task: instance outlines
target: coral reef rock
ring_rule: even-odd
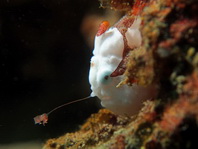
[[[144,3],[144,7],[139,15],[142,19],[142,25],[140,29],[142,36],[142,46],[135,50],[129,51],[126,61],[126,69],[124,73],[124,77],[120,85],[128,85],[135,80],[140,85],[148,85],[154,82],[158,82],[159,86],[158,91],[158,95],[155,99],[151,99],[144,102],[144,105],[137,115],[128,117],[117,115],[105,109],[100,110],[98,113],[94,114],[81,126],[80,130],[72,133],[68,133],[56,139],[49,139],[42,149],[76,149],[80,148],[89,149],[137,149],[194,149],[198,148],[197,137],[198,139],[198,53],[197,49],[198,17],[197,18],[198,2],[195,0],[139,0],[140,3]],[[133,0],[113,0],[113,4],[110,0],[101,0],[101,5],[106,8],[110,8],[119,11],[126,11],[127,16],[132,11],[128,8],[133,8]]]

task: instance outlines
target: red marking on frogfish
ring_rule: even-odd
[[[101,35],[108,29],[110,25],[108,21],[103,21],[100,25],[98,29],[98,31],[96,35],[96,36],[100,36]]]
[[[131,49],[130,48],[126,48],[126,46],[123,53],[123,57],[121,61],[117,67],[112,73],[110,76],[112,77],[116,77],[124,74],[124,72],[125,72],[128,60],[128,54]]]

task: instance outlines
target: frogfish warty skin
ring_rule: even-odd
[[[141,46],[142,40],[141,34],[139,28],[141,23],[141,19],[135,19],[133,23],[127,30],[124,37],[116,27],[112,27],[106,30],[105,32],[98,36],[96,34],[93,53],[93,57],[91,59],[90,69],[89,76],[89,80],[91,87],[92,92],[90,96],[97,96],[101,101],[101,105],[106,108],[118,114],[127,115],[132,115],[136,113],[140,110],[143,101],[149,99],[153,98],[155,95],[156,89],[155,85],[152,84],[145,87],[145,86],[138,85],[134,83],[132,86],[124,85],[117,87],[116,86],[120,83],[124,76],[120,75],[115,77],[110,76],[112,72],[114,72],[122,60],[123,59],[124,45],[125,47],[124,40],[125,37],[127,41],[128,47],[135,48]]]

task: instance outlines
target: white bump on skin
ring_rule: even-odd
[[[131,115],[137,112],[142,105],[142,101],[146,99],[152,98],[155,93],[155,89],[152,85],[145,87],[134,84],[131,86],[124,85],[118,88],[116,86],[119,84],[123,77],[123,75],[115,77],[110,77],[110,75],[118,66],[121,61],[124,48],[124,41],[122,35],[117,28],[111,28],[101,35],[95,37],[95,47],[93,52],[93,56],[91,59],[91,65],[89,75],[89,81],[91,85],[91,89],[92,91],[91,96],[97,96],[101,101],[102,106],[107,108],[118,114],[126,114]],[[131,42],[133,43],[132,47],[136,46],[140,46],[141,42],[141,35],[138,31],[139,26],[141,22],[137,22],[133,25],[128,30],[126,34],[129,42],[129,47]],[[139,35],[138,39],[133,42],[134,36]],[[132,36],[131,34],[132,31]]]
[[[127,41],[128,46],[133,49],[134,48],[141,46],[142,40],[141,34],[139,29],[141,22],[141,21],[138,17],[138,19],[134,21],[134,23],[130,26],[132,27],[128,28],[126,33],[125,33]]]

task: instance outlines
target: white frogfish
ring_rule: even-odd
[[[106,108],[118,114],[127,115],[132,115],[138,112],[140,109],[144,100],[153,98],[154,93],[156,89],[151,85],[145,87],[138,85],[134,83],[132,86],[124,85],[117,87],[116,86],[120,83],[124,76],[120,75],[115,77],[110,76],[116,69],[122,60],[123,58],[123,54],[125,46],[124,41],[124,37],[116,27],[112,27],[107,30],[102,32],[102,34],[96,35],[95,40],[93,53],[93,57],[91,59],[90,69],[89,76],[89,80],[91,87],[92,92],[90,96],[97,96],[101,101],[101,105]],[[131,26],[127,30],[125,33],[125,37],[127,42],[127,46],[131,48],[135,48],[141,46],[142,40],[141,34],[139,28],[141,23],[141,19],[136,19]]]

